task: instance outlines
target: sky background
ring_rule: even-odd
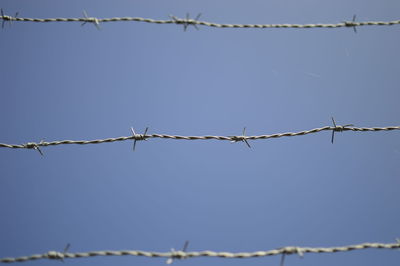
[[[400,132],[345,132],[336,134],[334,145],[330,143],[331,131],[290,138],[250,141],[251,150],[245,144],[222,141],[182,141],[159,139],[138,142],[134,153],[131,141],[93,145],[63,145],[42,148],[44,156],[33,150],[0,148],[0,257],[14,257],[61,250],[70,242],[70,252],[133,249],[166,252],[172,248],[180,249],[186,240],[190,241],[188,251],[210,250],[235,252],[265,250],[288,246],[339,246],[368,242],[394,243],[400,235],[399,189],[400,185]],[[81,27],[79,23],[35,23],[15,22],[0,31],[1,128],[0,142],[17,144],[40,141],[98,139],[131,135],[130,126],[142,133],[147,126],[150,133],[182,135],[241,135],[244,126],[250,135],[292,132],[332,125],[331,116],[340,124],[353,124],[358,127],[399,126],[400,26],[368,27],[328,29],[220,29],[199,26],[200,31],[190,26],[185,33],[182,26],[126,22],[101,24],[99,31],[91,23]],[[99,18],[124,16],[169,19],[168,14],[184,17],[188,11],[193,17],[202,12],[201,20],[222,23],[337,23],[351,20],[355,13],[358,21],[399,19],[400,2],[396,0],[374,1],[317,0],[223,1],[137,1],[51,0],[21,1],[1,0],[0,5],[8,16],[19,12],[19,17],[82,17],[82,11]],[[392,250],[365,250],[333,254],[308,254],[302,259],[295,255],[286,257],[285,265],[332,265],[397,266],[400,260],[400,252]],[[98,257],[83,259],[67,259],[64,264],[85,266],[118,265],[165,265],[165,259],[134,257]],[[279,265],[280,256],[252,259],[197,258],[173,262],[176,265]],[[55,265],[57,261],[43,260],[23,263],[27,265]]]

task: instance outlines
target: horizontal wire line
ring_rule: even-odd
[[[170,20],[158,20],[149,18],[135,17],[124,17],[102,18],[91,17],[71,18],[26,18],[2,14],[0,17],[3,21],[36,22],[42,23],[47,22],[70,22],[93,23],[97,24],[105,22],[142,22],[160,24],[175,24],[187,26],[190,25],[199,25],[220,28],[331,28],[348,27],[371,26],[387,26],[400,24],[400,20],[386,21],[365,21],[361,22],[351,21],[344,21],[340,23],[332,24],[316,23],[318,24],[224,24],[211,22],[201,21],[195,19],[185,18],[178,18],[172,15]]]
[[[177,135],[155,134],[135,134],[131,136],[124,136],[115,138],[111,138],[91,140],[65,140],[48,142],[42,141],[38,143],[32,142],[24,144],[10,144],[0,143],[0,148],[9,148],[16,149],[20,148],[31,149],[38,149],[39,147],[60,145],[69,144],[77,144],[81,145],[90,144],[98,144],[112,142],[131,140],[139,141],[154,138],[184,140],[219,140],[235,142],[251,140],[255,140],[275,138],[298,136],[321,132],[322,131],[331,131],[335,132],[350,131],[361,131],[363,132],[370,131],[374,132],[379,131],[383,131],[400,130],[400,126],[362,128],[356,127],[338,126],[334,127],[328,126],[297,132],[290,132],[267,135],[245,136],[244,135],[238,136],[215,136],[211,135],[201,136],[183,136]]]
[[[49,259],[62,260],[68,258],[81,258],[99,256],[139,256],[150,257],[167,258],[182,259],[198,257],[208,257],[231,258],[251,258],[271,256],[283,254],[287,255],[290,254],[297,254],[302,255],[305,253],[332,253],[366,249],[396,249],[400,248],[400,242],[396,243],[364,243],[360,244],[336,247],[319,247],[315,248],[309,247],[298,247],[292,246],[269,250],[265,251],[247,252],[232,253],[228,252],[203,251],[197,252],[171,251],[173,252],[154,252],[135,250],[107,251],[97,251],[74,253],[51,251],[43,254],[39,254],[14,258],[10,257],[0,259],[1,263],[25,262],[27,261],[43,259]]]

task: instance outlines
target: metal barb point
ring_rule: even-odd
[[[287,254],[283,253],[281,257],[280,266],[284,266],[285,256]]]
[[[189,13],[187,13],[185,19],[181,19],[175,16],[170,15],[170,17],[174,22],[174,23],[178,24],[182,24],[183,26],[184,31],[186,31],[189,26],[189,25],[193,25],[196,29],[196,30],[200,30],[199,29],[197,26],[198,20],[202,14],[200,13],[197,15],[195,19],[191,19]]]
[[[63,253],[67,253],[67,252],[69,249],[71,245],[69,244],[71,243],[67,243],[67,244],[64,249],[63,252]]]
[[[18,13],[17,11],[14,18],[10,16],[6,15],[5,14],[2,8],[0,10],[0,15],[1,13],[0,17],[2,20],[2,28],[4,28],[5,22],[8,21],[9,21],[9,25],[11,26],[12,25],[12,21],[18,17]]]
[[[349,124],[342,126],[340,126],[336,125],[336,123],[333,117],[331,117],[333,124],[334,128],[333,126],[332,133],[331,141],[332,145],[334,141],[334,136],[335,132],[341,132],[346,129],[346,127],[350,126],[354,126],[353,124]]]
[[[187,248],[188,248],[189,242],[190,241],[186,240],[182,249],[183,252],[186,252]]]
[[[133,138],[134,138],[133,151],[135,151],[136,143],[139,139],[140,142],[140,140],[144,140],[146,141],[147,139],[146,132],[147,134],[148,128],[147,126],[146,128],[143,135],[139,134],[136,134],[136,133],[132,126],[131,129],[131,130]]]
[[[2,27],[4,30],[4,26],[6,19],[6,17],[4,13],[2,7],[0,10],[2,21]]]
[[[99,21],[97,18],[93,17],[89,17],[86,11],[84,10],[83,9],[83,14],[86,20],[80,25],[83,26],[87,23],[93,23],[98,30],[100,30]]]
[[[284,247],[282,251],[282,255],[281,259],[280,266],[284,266],[285,256],[288,255],[296,253],[297,254],[298,254],[302,259],[304,255],[302,249],[299,247]]]
[[[355,22],[356,16],[354,13],[352,20],[353,21],[344,21],[345,26],[348,27],[352,27],[355,33],[357,33],[356,25]]]
[[[11,27],[13,19],[12,17],[9,17],[9,19],[10,25],[9,23],[10,27]],[[18,17],[19,13],[20,12],[16,12],[14,18],[15,19]]]
[[[172,264],[175,258],[176,259],[183,259],[185,258],[182,252],[186,252],[187,248],[188,248],[189,242],[190,241],[186,240],[183,247],[181,251],[176,251],[173,247],[171,250],[171,256],[167,259],[166,264]]]
[[[29,143],[28,143],[24,145],[25,147],[25,148],[29,149],[33,149],[38,151],[43,157],[44,155],[39,146],[37,143],[33,143],[31,142]],[[41,143],[44,141],[39,142]]]
[[[64,262],[64,258],[66,253],[67,253],[71,245],[69,244],[71,243],[67,243],[67,244],[64,249],[62,255],[63,253],[63,258],[61,258],[62,262]]]
[[[63,262],[64,262],[65,255],[67,252],[70,246],[69,242],[64,249],[63,252],[51,251],[50,250],[47,254],[47,256],[49,259],[60,260]]]
[[[250,149],[251,147],[246,138],[246,127],[244,127],[242,134],[242,136],[231,136],[232,141],[230,142],[240,142],[238,141],[244,142]]]
[[[251,147],[246,138],[246,133],[245,135],[246,131],[246,127],[244,127],[243,132],[242,136],[243,134],[243,140],[250,149]]]
[[[240,142],[238,141],[244,142],[250,149],[251,147],[246,138],[246,127],[244,127],[242,134],[242,136],[230,136],[231,140],[231,142]]]

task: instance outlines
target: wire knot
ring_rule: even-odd
[[[1,15],[1,19],[6,21],[10,21],[13,20],[13,17],[9,16],[4,14],[3,9],[0,9]]]
[[[0,9],[0,17],[2,20],[2,28],[4,28],[5,22],[8,21],[9,21],[11,26],[12,21],[16,20],[16,19],[18,16],[18,12],[15,13],[15,17],[9,16],[4,14],[4,13],[3,9]]]
[[[65,256],[65,254],[60,252],[54,251],[50,251],[47,253],[47,257],[50,259],[59,260],[64,260]]]
[[[132,126],[131,128],[132,136],[133,140],[134,138],[133,151],[135,151],[136,143],[138,141],[145,141],[150,137],[146,135],[147,131],[148,131],[148,127],[147,126],[144,132],[144,134],[136,134],[136,133]]]
[[[341,126],[340,125],[336,125],[335,121],[333,117],[331,117],[333,124],[334,128],[333,126],[332,131],[331,143],[333,143],[334,139],[334,133],[337,132],[342,132],[349,129],[347,127],[351,126],[355,126],[353,124],[349,124]]]
[[[285,247],[281,249],[282,256],[281,259],[280,266],[284,266],[285,258],[286,255],[297,254],[302,258],[303,256],[303,250],[302,248],[293,246],[294,247]]]
[[[287,247],[283,248],[283,254],[287,254],[288,255],[293,254],[297,254],[301,257],[303,257],[304,253],[303,255],[303,250],[302,248],[293,246],[294,247]]]
[[[99,31],[100,29],[99,24],[99,20],[95,17],[89,17],[86,11],[84,9],[83,14],[85,18],[84,19],[85,22],[84,22],[80,25],[83,26],[87,23],[93,23]]]
[[[176,259],[183,259],[187,258],[185,251],[181,250],[176,251],[175,249],[171,249],[171,254],[166,262],[166,264],[172,264],[175,258]]]
[[[171,253],[171,258],[176,259],[182,259],[186,258],[186,253],[183,251],[178,250],[178,251],[173,250],[171,251],[172,255]]]
[[[30,143],[27,143],[23,145],[24,147],[24,148],[37,150],[43,157],[43,154],[41,150],[39,145],[40,143],[39,144],[32,142],[28,142]],[[41,143],[43,142],[42,140]]]
[[[173,248],[171,250],[171,254],[166,262],[166,264],[172,264],[175,258],[176,259],[183,259],[187,258],[187,256],[186,251],[189,244],[189,241],[185,241],[184,245],[182,249],[183,250],[178,250],[178,251]]]
[[[343,21],[344,25],[347,27],[352,27],[355,33],[357,33],[356,26],[358,26],[358,23],[355,22],[356,16],[357,15],[353,15],[352,21]]]
[[[244,142],[250,149],[251,147],[249,143],[248,144],[247,138],[245,132],[246,134],[246,127],[244,127],[242,134],[242,136],[230,136],[231,140],[231,142]]]
[[[197,27],[198,21],[201,15],[201,13],[198,14],[195,19],[191,19],[189,16],[189,13],[187,13],[186,16],[186,18],[182,19],[175,16],[170,15],[170,17],[176,25],[177,24],[182,24],[184,27],[184,31],[186,31],[189,25],[193,25],[198,31],[200,29]]]
[[[60,260],[63,262],[64,262],[64,258],[67,256],[65,256],[70,246],[69,242],[65,247],[63,251],[64,252],[50,251],[46,254],[49,259]]]

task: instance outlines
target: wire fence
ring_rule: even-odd
[[[114,142],[132,140],[134,141],[133,148],[134,150],[137,141],[142,141],[154,138],[181,140],[215,140],[235,142],[243,142],[250,148],[249,140],[258,140],[275,138],[299,136],[304,135],[322,132],[323,131],[332,131],[331,140],[333,144],[335,132],[351,131],[370,132],[400,130],[400,126],[376,127],[351,127],[354,125],[337,125],[332,117],[332,120],[335,126],[327,126],[304,131],[280,133],[265,135],[246,136],[246,128],[243,129],[242,135],[230,136],[215,136],[211,135],[199,136],[184,136],[178,135],[156,134],[147,134],[148,128],[146,128],[144,134],[137,134],[133,128],[131,128],[132,134],[131,136],[125,136],[112,138],[89,140],[65,140],[48,142],[44,141],[37,142],[29,142],[25,144],[10,144],[0,143],[0,148],[25,149],[34,149],[38,151],[43,155],[40,147],[73,144],[85,145],[88,144],[97,144]]]
[[[11,22],[15,21],[20,22],[35,22],[39,23],[52,22],[78,22],[83,24],[92,23],[98,27],[100,23],[111,22],[141,22],[159,24],[170,24],[183,25],[185,31],[190,24],[197,29],[197,25],[218,28],[257,28],[261,29],[274,28],[295,28],[299,29],[314,28],[332,28],[351,27],[353,28],[363,26],[388,26],[400,24],[400,20],[386,21],[363,21],[359,22],[355,21],[355,15],[351,21],[344,21],[332,24],[326,23],[296,24],[233,24],[209,22],[199,20],[201,14],[199,14],[194,18],[190,18],[188,13],[185,18],[181,18],[171,15],[169,20],[160,20],[148,18],[136,17],[121,17],[103,18],[89,17],[84,10],[83,17],[71,18],[37,18],[19,17],[17,12],[14,16],[6,15],[2,9],[0,17],[3,28],[6,21]]]
[[[280,255],[286,255],[297,254],[302,256],[306,253],[333,253],[367,249],[400,249],[400,241],[394,243],[364,243],[353,245],[334,247],[301,247],[291,246],[275,249],[263,251],[234,253],[228,252],[203,251],[195,252],[177,251],[173,250],[170,252],[158,252],[135,250],[130,250],[112,251],[108,250],[104,251],[97,251],[73,253],[52,251],[46,252],[48,253],[12,258],[14,257],[1,258],[0,263],[6,263],[23,262],[43,259],[58,260],[93,257],[100,256],[139,256],[155,258],[168,258],[170,263],[174,259],[185,259],[199,257],[237,258],[239,259],[248,258],[255,258]]]
[[[240,252],[236,253],[211,251],[187,252],[185,248],[179,251],[171,250],[171,252],[157,252],[136,250],[104,251],[96,251],[72,253],[67,252],[68,247],[62,252],[55,251],[27,256],[0,258],[0,263],[24,262],[43,259],[58,260],[94,257],[99,256],[138,256],[154,258],[167,258],[167,264],[171,263],[175,259],[185,259],[199,257],[238,258],[257,258],[271,256],[282,255],[282,265],[285,255],[296,254],[302,256],[306,253],[332,253],[368,249],[400,249],[400,240],[395,243],[364,243],[353,245],[333,247],[303,247],[289,246],[271,250],[250,252]],[[37,18],[19,17],[17,12],[14,16],[6,15],[1,8],[0,18],[3,29],[6,22],[34,22],[38,23],[55,22],[77,22],[82,24],[91,23],[99,28],[100,23],[113,22],[141,22],[159,24],[173,24],[183,26],[185,31],[190,26],[196,27],[201,26],[220,28],[256,28],[260,29],[279,28],[294,28],[298,29],[319,28],[334,28],[351,27],[356,31],[356,27],[367,26],[390,26],[400,24],[400,20],[386,21],[365,21],[357,22],[354,15],[353,20],[330,24],[324,23],[302,24],[231,24],[200,21],[200,14],[194,18],[190,18],[188,13],[184,19],[170,15],[170,19],[165,20],[137,17],[123,17],[101,18],[91,17],[84,11],[84,16],[75,18]],[[10,144],[0,143],[0,147],[16,149],[35,149],[43,155],[41,147],[71,144],[97,144],[121,141],[134,140],[133,149],[135,149],[137,141],[142,141],[154,138],[182,140],[217,140],[235,142],[243,142],[250,148],[249,141],[276,138],[298,136],[328,131],[332,131],[331,142],[334,141],[335,132],[352,131],[370,132],[399,130],[400,126],[376,127],[354,127],[350,125],[339,126],[333,121],[333,125],[296,132],[290,132],[265,135],[246,136],[244,128],[242,135],[228,136],[216,136],[212,135],[198,136],[189,136],[158,134],[147,134],[148,127],[143,134],[137,134],[132,128],[132,135],[112,138],[89,140],[71,140],[30,142],[23,144]]]

